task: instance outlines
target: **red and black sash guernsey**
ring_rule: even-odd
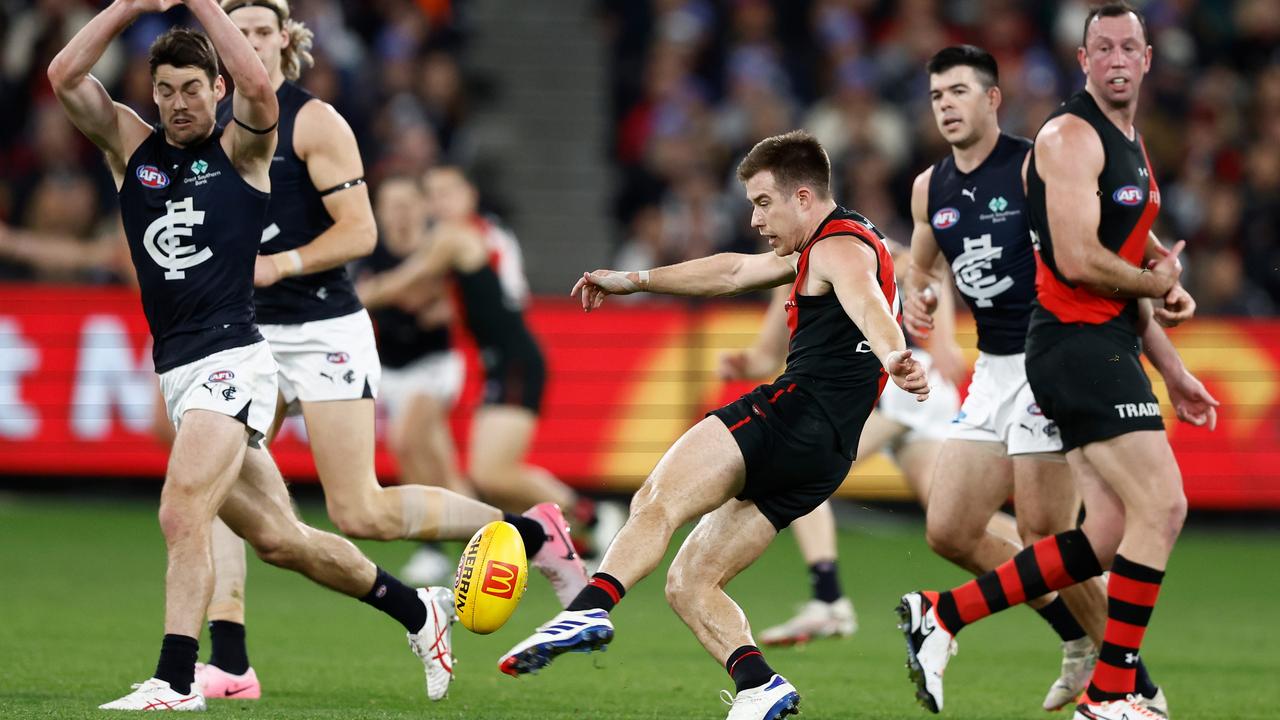
[[[1136,267],[1142,267],[1148,235],[1160,208],[1159,190],[1140,135],[1130,140],[1103,113],[1090,94],[1082,90],[1071,97],[1049,119],[1065,114],[1073,114],[1088,122],[1098,134],[1104,148],[1105,162],[1098,179],[1100,214],[1097,236],[1102,245]],[[1132,299],[1101,296],[1069,282],[1059,271],[1055,260],[1054,241],[1048,224],[1044,182],[1037,171],[1034,149],[1031,154],[1027,175],[1027,202],[1029,219],[1037,246],[1037,302],[1041,308],[1062,323],[1102,324],[1126,314],[1131,316],[1136,305]]]
[[[858,433],[888,380],[880,362],[872,352],[864,334],[845,312],[834,292],[823,295],[805,295],[800,292],[809,270],[810,253],[818,243],[833,237],[848,237],[865,244],[873,250],[877,259],[876,273],[880,287],[889,306],[900,322],[901,312],[891,254],[883,241],[884,236],[867,218],[838,206],[823,222],[801,251],[795,283],[786,305],[790,338],[786,369],[778,381],[792,380],[814,397],[835,426],[841,438],[842,451],[851,458],[857,446]]]

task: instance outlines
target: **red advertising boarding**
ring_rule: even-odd
[[[612,303],[587,316],[570,301],[538,300],[529,313],[530,323],[546,349],[551,376],[531,460],[577,487],[615,491],[634,490],[677,436],[708,410],[735,397],[750,385],[720,383],[714,373],[720,352],[750,345],[758,328],[762,306],[752,304],[664,302],[642,304]],[[150,363],[147,330],[136,295],[127,289],[12,285],[0,287],[0,475],[46,475],[52,485],[61,477],[162,477],[167,456],[163,446],[153,438],[153,425],[159,417],[156,380]],[[1216,432],[1175,422],[1167,402],[1162,408],[1192,507],[1222,509],[1280,509],[1280,321],[1199,319],[1171,333],[1188,366],[1222,403]],[[858,463],[841,493],[850,497],[904,499],[906,489],[888,458],[877,457]],[[288,421],[272,452],[289,480],[315,479],[301,420]],[[468,361],[468,389],[452,418],[465,461],[469,414],[479,384],[473,356]],[[396,463],[379,443],[378,470],[383,482],[395,482]],[[972,324],[961,321],[961,345],[973,347]],[[1157,396],[1166,399],[1163,387],[1153,372]]]

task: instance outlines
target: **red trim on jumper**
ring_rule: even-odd
[[[616,604],[621,601],[621,596],[616,588],[609,582],[600,578],[592,578],[588,583],[588,585],[599,588],[609,595],[612,601]]]
[[[1151,607],[1155,605],[1161,586],[1160,584],[1139,581],[1113,572],[1108,582],[1107,593],[1109,597],[1137,605]]]
[[[770,404],[774,404],[781,395],[785,393],[791,393],[795,388],[797,384],[793,383],[786,388],[777,390],[777,391],[769,400]]]
[[[827,222],[803,248],[797,264],[796,277],[793,283],[790,296],[785,306],[787,311],[787,324],[792,337],[798,326],[798,314],[797,297],[803,295],[799,290],[803,285],[808,273],[810,251],[820,241],[829,237],[840,235],[852,235],[869,245],[877,257],[879,285],[887,300],[891,311],[901,324],[901,311],[898,305],[897,287],[892,255],[871,229],[851,219],[843,218]]]
[[[1101,324],[1119,315],[1131,300],[1106,297],[1095,294],[1082,286],[1069,286],[1058,279],[1043,261],[1041,254],[1035,252],[1037,301],[1062,322],[1074,323]],[[1143,142],[1139,136],[1139,143],[1147,166],[1149,183],[1147,201],[1142,214],[1122,245],[1117,254],[1136,268],[1142,267],[1148,235],[1160,208],[1159,189]]]
[[[735,660],[733,664],[729,666],[728,673],[732,676],[733,672],[736,667],[736,665],[746,658],[752,656],[762,656],[761,651],[750,651],[744,654]]]
[[[748,416],[734,424],[728,428],[730,432],[736,431],[736,430],[745,425],[751,421],[751,417]]]

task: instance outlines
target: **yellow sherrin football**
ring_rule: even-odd
[[[478,530],[468,543],[461,557],[454,582],[455,609],[459,620],[464,627],[478,634],[489,634],[502,627],[512,615],[524,594],[527,582],[527,563],[524,544],[519,533],[512,524],[497,519]]]

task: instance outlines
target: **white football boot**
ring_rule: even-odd
[[[854,634],[858,627],[856,614],[849,598],[843,597],[831,603],[815,599],[811,599],[802,606],[797,614],[782,624],[764,630],[760,636],[761,643],[768,646],[791,645],[798,644],[821,638],[847,636]]]
[[[538,671],[549,664],[558,655],[568,652],[589,652],[606,649],[615,633],[607,611],[600,609],[577,611],[563,611],[539,628],[533,635],[516,645],[498,661],[501,672],[514,676]]]
[[[789,715],[799,714],[799,705],[801,698],[795,687],[780,675],[774,674],[770,681],[758,687],[746,689],[733,696],[726,690],[721,690],[721,699],[731,706],[726,720],[777,720]]]
[[[1072,720],[1164,720],[1164,716],[1143,706],[1138,695],[1130,695],[1123,699],[1100,702],[1093,702],[1086,699],[1077,706]]]
[[[454,660],[451,647],[451,625],[456,619],[451,589],[443,587],[417,589],[417,593],[427,610],[426,620],[422,629],[417,633],[407,633],[409,647],[423,662],[425,674],[427,695],[431,701],[439,701],[445,697],[453,677]]]
[[[523,516],[536,520],[543,528],[546,538],[545,543],[536,555],[529,559],[530,564],[541,572],[550,582],[563,608],[568,606],[588,582],[584,566],[570,539],[569,527],[559,506],[551,501],[536,505],[525,512]]]
[[[1138,694],[1132,697],[1132,701],[1136,704],[1166,719],[1170,717],[1169,713],[1168,702],[1162,688],[1157,687],[1155,695],[1149,698],[1141,694]]]
[[[193,684],[191,693],[183,694],[172,690],[168,682],[153,677],[142,683],[132,684],[133,692],[114,701],[100,705],[98,709],[107,710],[140,711],[203,711],[207,709],[206,702],[198,687]]]
[[[921,592],[912,592],[903,596],[897,610],[901,622],[899,626],[906,638],[908,675],[917,687],[916,696],[922,706],[934,713],[940,712],[943,707],[943,674],[951,656],[956,653],[957,645],[953,637],[940,623],[932,600]]]
[[[1041,706],[1047,711],[1057,711],[1078,698],[1087,687],[1098,658],[1098,651],[1091,638],[1085,637],[1062,643],[1063,653],[1060,677],[1054,681]]]

